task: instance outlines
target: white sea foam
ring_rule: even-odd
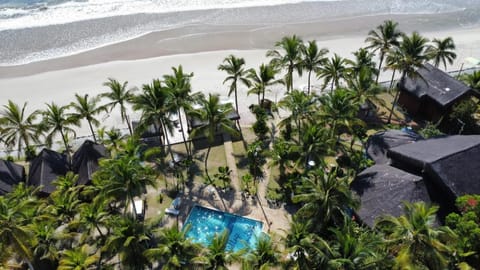
[[[212,9],[221,8],[232,8],[276,5],[303,2],[300,0],[90,0],[78,2],[73,1],[55,5],[42,6],[28,9],[24,7],[12,8],[2,8],[0,5],[0,30],[25,28],[68,23],[85,20],[117,16],[144,13],[166,13],[179,11]],[[340,0],[313,0],[316,1],[342,1]]]
[[[197,24],[226,25],[254,24],[259,26],[280,23],[315,21],[322,19],[387,14],[433,14],[460,11],[467,9],[471,10],[468,17],[478,22],[477,13],[480,9],[480,0],[28,0],[28,4],[21,4],[26,0],[0,0],[0,48],[3,52],[0,56],[0,66],[22,64],[69,55],[134,38],[146,33]],[[257,7],[260,6],[275,6],[267,9],[259,8],[246,9],[242,7]],[[294,4],[307,1],[309,3],[290,6],[281,6],[285,4]],[[212,9],[212,11],[198,12],[189,11]],[[134,15],[126,17],[121,15]]]

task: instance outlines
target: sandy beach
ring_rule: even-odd
[[[467,56],[480,57],[480,27],[449,26],[449,20],[455,20],[451,13],[439,15],[414,15],[372,16],[313,22],[263,26],[253,25],[232,26],[228,27],[200,25],[160,32],[156,32],[131,40],[71,56],[18,66],[0,67],[0,100],[3,105],[9,100],[19,103],[28,102],[28,110],[45,109],[45,103],[55,102],[60,105],[68,104],[74,99],[74,93],[96,95],[107,90],[102,84],[110,77],[123,81],[128,81],[130,86],[138,87],[171,72],[171,67],[182,65],[185,71],[195,73],[192,81],[193,91],[211,92],[226,95],[227,86],[222,84],[225,74],[216,68],[229,53],[245,58],[247,67],[257,68],[261,63],[269,61],[265,56],[266,50],[274,47],[275,41],[286,35],[297,34],[305,41],[316,39],[321,47],[329,48],[331,54],[336,53],[345,57],[353,57],[350,53],[365,45],[364,40],[368,32],[386,19],[392,19],[399,22],[401,30],[408,33],[414,30],[431,39],[452,36],[457,46],[457,59],[451,69],[458,69]],[[246,96],[246,89],[241,88],[239,92],[241,121],[244,125],[251,123],[253,119],[248,110],[248,105],[256,102],[256,96]],[[109,117],[105,116],[102,122],[106,127],[113,126],[124,129],[118,114],[114,111]],[[266,95],[268,99],[279,101],[283,95],[283,87],[278,87]],[[295,78],[295,87],[305,86],[306,78]],[[76,136],[84,136],[89,134],[85,123]],[[134,114],[133,119],[138,118],[139,114]],[[195,31],[203,33],[196,35]]]

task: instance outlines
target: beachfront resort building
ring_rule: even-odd
[[[388,135],[385,143],[379,143],[378,136],[383,134],[378,134],[371,144],[378,144],[377,148],[384,147],[388,157],[378,159],[379,153],[367,148],[367,152],[371,158],[381,161],[375,165],[361,172],[352,183],[351,188],[360,198],[362,207],[356,212],[361,221],[369,226],[373,226],[375,219],[386,214],[397,216],[402,214],[403,202],[415,202],[419,201],[430,202],[440,205],[440,216],[444,216],[455,210],[455,201],[458,197],[469,194],[480,194],[480,135],[457,135],[426,139],[412,138],[407,134],[405,137]],[[395,145],[389,149],[389,145]],[[374,153],[373,158],[370,153]]]
[[[427,63],[424,67],[418,70],[419,75],[413,78],[407,77],[404,81],[399,83],[399,93],[398,104],[407,111],[407,113],[413,117],[418,119],[436,122],[450,113],[454,105],[474,95],[474,91],[466,85],[443,71]]]

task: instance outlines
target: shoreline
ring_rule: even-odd
[[[301,37],[305,40],[315,39],[320,43],[341,38],[367,36],[368,31],[388,19],[397,21],[401,30],[408,33],[416,29],[421,25],[420,33],[450,30],[467,30],[473,28],[456,26],[450,14],[444,14],[384,15],[373,15],[353,17],[333,18],[308,22],[241,25],[229,25],[223,26],[217,25],[197,24],[187,25],[182,27],[152,32],[123,41],[102,46],[70,55],[18,65],[6,66],[0,66],[0,79],[28,76],[51,71],[55,71],[118,61],[126,61],[195,53],[229,50],[239,50],[268,49],[273,48],[275,42],[279,40],[284,36],[294,34]]]
[[[59,105],[66,105],[73,101],[75,93],[95,96],[108,90],[102,85],[110,76],[122,82],[129,81],[128,86],[140,89],[143,84],[150,83],[153,78],[160,78],[165,74],[171,74],[171,67],[183,66],[184,72],[195,73],[191,81],[192,92],[215,93],[226,97],[228,86],[223,84],[227,73],[217,70],[218,65],[230,54],[245,58],[246,68],[257,68],[262,63],[267,62],[266,49],[272,49],[274,45],[281,37],[295,33],[306,41],[316,38],[320,48],[325,47],[330,50],[328,57],[336,53],[343,57],[353,58],[352,52],[365,45],[364,41],[369,30],[373,29],[386,18],[377,16],[363,21],[363,24],[353,25],[345,20],[337,21],[335,29],[319,28],[314,25],[299,24],[284,26],[274,26],[258,29],[247,34],[238,35],[230,32],[221,34],[215,33],[207,35],[182,37],[181,39],[165,39],[165,35],[152,34],[134,40],[73,56],[9,68],[0,68],[0,98],[5,104],[9,99],[20,105],[28,101],[27,112],[45,109],[45,104],[53,101]],[[431,30],[416,26],[412,23],[406,25],[400,21],[399,26],[401,30],[410,33],[410,28],[416,29],[427,38],[444,38],[451,35],[457,46],[457,60],[448,70],[459,69],[464,59],[469,56],[480,57],[480,27]],[[255,117],[249,112],[248,105],[258,102],[255,95],[247,95],[246,87],[240,86],[238,95],[241,102],[239,109],[241,125],[245,126],[255,122]],[[115,110],[109,116],[100,116],[104,127],[127,128],[122,123],[119,112]],[[282,98],[285,90],[283,86],[276,86],[265,97],[275,102]],[[294,86],[299,89],[306,84],[306,76],[300,77],[294,75]],[[88,126],[84,122],[80,128],[76,128],[78,137],[89,136]],[[177,49],[176,54],[172,54],[156,42]],[[139,113],[129,111],[132,120],[139,119]],[[382,73],[380,80],[389,80],[390,74]],[[312,76],[312,83],[317,85],[321,82]],[[153,52],[143,48],[158,47]],[[171,30],[170,35],[175,36],[177,30]],[[411,15],[406,15],[403,19],[410,19]]]

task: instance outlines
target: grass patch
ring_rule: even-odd
[[[208,171],[211,178],[213,178],[213,175],[218,172],[218,167],[222,166],[226,166],[226,162],[225,149],[222,143],[221,145],[212,147],[209,155],[208,164]],[[199,183],[204,183],[206,175],[204,175],[204,160],[206,156],[207,149],[202,149],[195,152],[193,160],[195,164],[194,164],[196,168],[194,176],[194,182]],[[219,186],[223,186],[223,183],[219,183]]]

